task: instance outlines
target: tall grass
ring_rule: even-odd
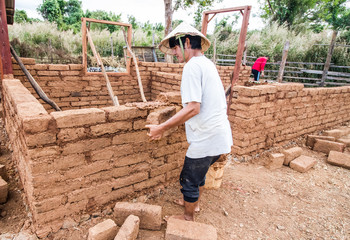
[[[58,59],[62,62],[81,62],[82,48],[82,38],[81,33],[75,34],[71,31],[60,32],[55,25],[47,22],[29,23],[15,24],[9,27],[9,34],[11,42],[21,57],[31,57],[41,61]],[[270,56],[271,61],[280,61],[282,57],[282,52],[286,40],[290,40],[290,48],[288,54],[288,61],[302,62],[315,62],[324,63],[328,52],[328,46],[319,46],[314,44],[329,44],[331,40],[331,31],[324,31],[320,33],[315,33],[307,31],[297,34],[293,31],[289,31],[286,27],[279,27],[276,23],[261,30],[249,31],[246,39],[248,56],[254,56],[256,57],[265,55]],[[106,30],[92,30],[91,34],[100,55],[106,58],[110,57],[112,53],[111,44],[111,38],[113,43],[114,56],[117,56],[121,61],[124,57],[124,49],[125,43],[122,31],[118,31],[111,33]],[[212,42],[216,37],[217,41],[217,53],[224,54],[235,54],[237,50],[237,46],[239,37],[239,31],[223,29],[218,29],[213,35],[208,36]],[[350,48],[342,47],[336,47],[331,61],[336,65],[350,66]],[[152,32],[143,30],[139,28],[133,31],[133,45],[140,46],[148,46],[152,45]],[[155,37],[155,44],[159,43],[164,36],[162,32],[156,32]],[[210,47],[208,54],[213,53],[213,47]],[[349,44],[338,40],[337,44]],[[92,52],[90,50],[87,55],[92,56]]]

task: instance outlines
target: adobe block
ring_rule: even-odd
[[[113,239],[116,240],[135,240],[137,237],[139,231],[139,227],[140,221],[139,217],[133,215],[129,215],[119,230],[117,236]]]
[[[106,220],[90,228],[89,231],[88,240],[113,240],[117,233],[117,226],[113,220],[109,219]]]
[[[330,151],[327,161],[327,163],[331,163],[330,164],[342,167],[349,169],[350,169],[350,155],[345,153],[334,151]]]
[[[131,214],[140,217],[140,228],[142,229],[157,230],[161,230],[162,214],[162,210],[161,206],[152,205],[141,203],[116,202],[114,209],[114,214],[116,221],[117,225],[122,225],[126,218]]]
[[[302,155],[290,162],[290,167],[295,170],[302,173],[306,172],[311,168],[317,163],[317,160],[314,158],[303,155]]]
[[[283,153],[285,157],[284,162],[283,164],[285,165],[289,165],[290,162],[301,155],[303,151],[302,148],[298,147],[294,147],[286,150],[283,150]]]
[[[343,143],[334,142],[325,140],[317,139],[316,140],[313,150],[316,151],[322,152],[327,154],[331,151],[333,150],[334,151],[343,152],[345,147],[345,144]]]

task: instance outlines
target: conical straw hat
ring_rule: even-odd
[[[158,47],[159,47],[160,51],[161,51],[166,54],[173,55],[173,52],[169,45],[169,39],[176,36],[182,35],[186,35],[186,34],[194,36],[200,36],[201,38],[201,43],[202,51],[205,52],[209,48],[211,43],[210,42],[204,35],[195,28],[184,22],[183,22],[179,25],[161,41]]]

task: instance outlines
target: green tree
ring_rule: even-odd
[[[34,20],[30,18],[29,19],[25,10],[20,10],[16,9],[14,16],[14,22],[19,23],[28,23],[26,22],[32,23],[33,21]]]
[[[44,19],[50,22],[54,22],[60,27],[62,26],[63,22],[63,16],[61,8],[58,0],[44,0],[42,5],[41,3],[37,9],[37,11],[41,14]]]

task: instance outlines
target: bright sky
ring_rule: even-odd
[[[161,23],[164,25],[165,20],[164,1],[162,0],[97,0],[82,0],[82,7],[85,12],[88,8],[90,11],[99,10],[110,11],[118,14],[122,13],[122,21],[127,23],[127,15],[133,15],[139,23],[140,22]],[[212,10],[217,9],[227,8],[240,6],[251,5],[252,9],[250,17],[250,21],[249,30],[260,28],[264,27],[264,24],[261,19],[257,16],[260,10],[258,0],[223,0],[223,2],[215,5],[211,8]],[[16,0],[15,5],[16,9],[25,10],[30,18],[41,18],[36,9],[44,1],[40,0]],[[194,22],[194,10],[179,10],[173,14],[173,20],[180,19],[178,20],[183,20],[191,24]],[[223,14],[219,14],[213,19],[219,20],[224,17],[230,15],[230,13]],[[208,25],[208,32],[210,32],[211,26],[214,26],[214,20]],[[238,22],[237,28],[241,27],[241,22]]]

